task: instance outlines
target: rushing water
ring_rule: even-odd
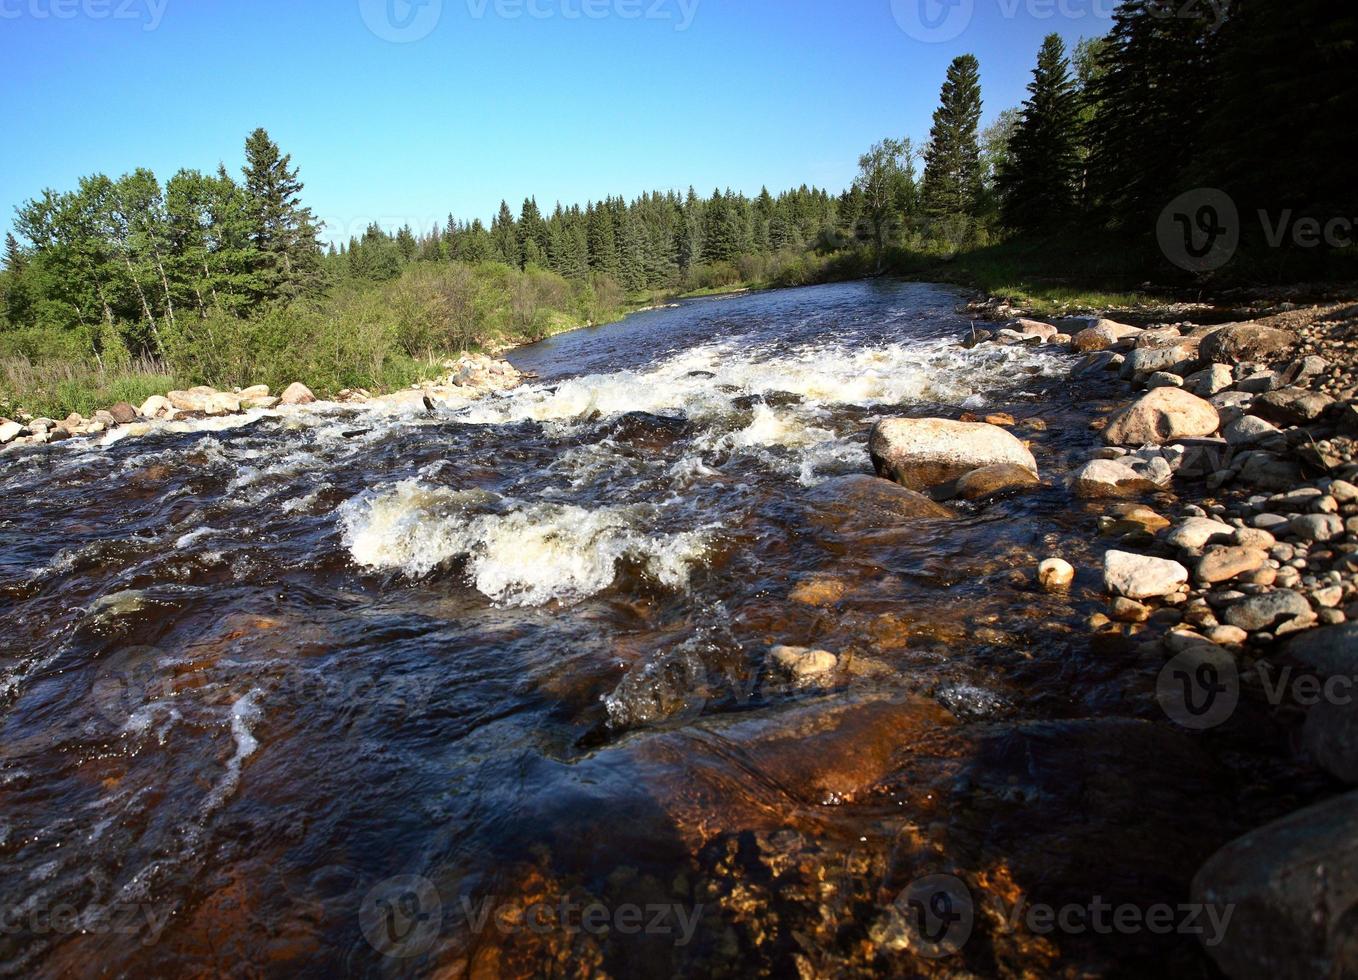
[[[1156,714],[1153,667],[1133,650],[1092,650],[1079,621],[1097,607],[1097,576],[1084,571],[1072,597],[1043,596],[1031,585],[1034,562],[1056,551],[1091,569],[1090,516],[1062,489],[1065,453],[1093,439],[1062,357],[1029,349],[957,349],[959,295],[941,287],[870,282],[694,302],[525,348],[510,359],[539,378],[520,390],[435,414],[388,415],[334,406],[97,445],[70,443],[0,456],[0,971],[17,975],[589,975],[1111,972],[1170,956],[1190,975],[1207,969],[1192,937],[1035,934],[995,913],[1018,902],[1183,901],[1190,871],[1242,821],[1228,772]],[[964,409],[1007,410],[1023,420],[1049,486],[943,519],[902,518],[843,475],[867,473],[866,429],[884,413],[955,414]],[[953,958],[916,956],[898,898],[915,878],[953,873],[974,892],[976,936]],[[815,646],[841,655],[827,684],[796,686],[769,663],[772,644]]]

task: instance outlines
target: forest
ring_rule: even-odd
[[[1358,217],[1351,162],[1358,157],[1358,16],[1352,8],[1318,0],[1289,4],[1236,0],[1225,18],[1161,0],[1125,0],[1109,34],[1068,49],[1056,33],[1042,43],[1023,105],[1002,110],[984,130],[980,66],[972,55],[957,56],[947,71],[929,133],[878,141],[862,155],[853,185],[838,193],[809,186],[750,196],[727,189],[666,191],[544,208],[533,196],[484,220],[451,215],[436,228],[368,228],[362,236],[325,246],[326,230],[304,202],[300,167],[261,128],[248,136],[240,170],[180,171],[162,183],[150,170],[84,177],[71,191],[46,190],[17,209],[0,274],[0,413],[70,411],[200,382],[222,387],[303,380],[319,392],[397,387],[432,373],[449,353],[526,343],[578,325],[604,322],[668,297],[745,288],[790,286],[885,273],[961,281],[995,292],[1126,288],[1149,282],[1165,289],[1209,289],[1243,282],[1353,279],[1351,238],[1301,245],[1269,239],[1268,227],[1309,218],[1328,227]],[[1176,194],[1202,186],[1223,190],[1244,216],[1240,255],[1224,269],[1196,275],[1174,268],[1157,249],[1156,220]]]

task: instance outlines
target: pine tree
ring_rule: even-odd
[[[979,209],[982,192],[978,127],[982,109],[978,60],[970,54],[957,57],[949,66],[941,93],[941,104],[934,114],[929,145],[925,154],[925,169],[921,191],[923,211],[932,233],[957,244],[971,236]]]
[[[591,205],[587,211],[589,264],[591,271],[608,276],[616,280],[619,275],[620,261],[612,214],[603,202],[596,206]]]
[[[1075,208],[1080,163],[1078,152],[1078,99],[1062,39],[1054,33],[1045,37],[1017,127],[1008,145],[1008,158],[1000,165],[996,178],[1003,222],[1011,228],[1030,231],[1056,226],[1069,219]]]
[[[7,233],[5,244],[5,271],[17,275],[23,273],[25,262],[24,255],[17,240],[12,233]]]
[[[1164,17],[1163,0],[1126,0],[1114,13],[1114,25],[1108,43],[1106,71],[1094,90],[1099,105],[1091,127],[1090,183],[1093,202],[1111,224],[1139,230],[1151,229],[1160,210],[1182,188],[1181,179],[1194,154],[1210,92],[1216,91],[1211,82],[1210,52],[1212,46],[1210,22],[1193,17]]]
[[[512,213],[506,201],[502,200],[498,213],[492,221],[490,234],[495,259],[517,268],[522,266],[522,256],[516,224]]]
[[[523,203],[517,229],[519,255],[523,266],[531,264],[546,266],[550,249],[549,229],[543,219],[535,198],[529,197]]]
[[[260,299],[273,300],[291,298],[314,289],[319,285],[320,248],[314,214],[301,204],[302,183],[289,155],[283,155],[265,129],[261,128],[253,132],[246,140],[245,190],[248,197],[252,241],[256,251],[254,291]]]

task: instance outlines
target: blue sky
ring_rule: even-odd
[[[264,125],[301,168],[306,202],[331,226],[327,237],[359,230],[370,221],[425,227],[447,215],[489,218],[503,197],[516,209],[529,193],[543,206],[667,188],[774,190],[810,182],[839,192],[852,180],[858,154],[883,135],[925,137],[948,61],[966,51],[981,59],[986,123],[1001,109],[1020,103],[1042,36],[1056,30],[1070,41],[1107,32],[1112,0],[915,0],[422,0],[418,7],[397,0],[0,0],[0,57],[12,86],[0,106],[6,151],[0,154],[0,229],[11,226],[14,206],[48,186],[67,190],[82,174],[150,167],[164,180],[180,167],[240,169],[244,136]]]

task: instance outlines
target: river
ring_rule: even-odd
[[[1020,916],[1029,904],[1182,902],[1192,870],[1243,821],[1232,772],[1155,710],[1154,667],[1133,651],[1092,649],[1082,620],[1101,606],[1093,516],[1063,489],[1069,454],[1093,445],[1087,413],[1101,391],[1069,382],[1069,358],[1039,349],[959,348],[963,297],[946,287],[876,281],[694,301],[560,336],[508,356],[533,382],[455,411],[385,416],[339,405],[98,445],[71,443],[0,456],[0,970],[13,975],[490,976],[867,975],[1117,973],[1168,962],[1186,975],[1212,975],[1193,936],[1039,932]],[[1009,411],[1036,452],[1047,486],[942,518],[903,517],[847,475],[870,473],[866,431],[879,416]],[[912,883],[936,874],[965,885],[969,940],[932,946],[911,932]],[[769,661],[775,644],[815,647],[840,655],[832,678],[799,684]],[[1033,586],[1032,567],[1058,553],[1083,570],[1071,596],[1046,595]]]

